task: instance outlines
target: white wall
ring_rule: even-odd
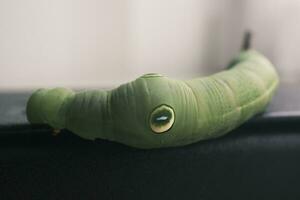
[[[43,0],[0,0],[0,88],[5,89],[9,89],[14,88],[18,89],[36,87],[61,85],[62,86],[75,86],[73,87],[92,85],[110,84],[111,80],[118,80],[128,76],[128,31],[129,27],[128,16],[129,6],[126,0]]]
[[[178,78],[188,78],[216,72],[223,69],[230,59],[239,49],[243,32],[247,29],[251,29],[255,33],[254,46],[270,57],[277,66],[284,81],[297,81],[300,70],[296,67],[300,60],[297,49],[300,43],[300,29],[298,24],[300,17],[300,1],[295,0],[163,0],[33,0],[0,0],[0,90],[12,90],[59,86],[76,87],[103,87],[114,86],[136,78],[144,73],[155,72]]]
[[[220,59],[224,50],[223,45],[225,26],[225,20],[227,9],[225,1],[215,0],[189,0],[185,1],[181,0],[174,0],[170,1],[166,0],[133,0],[131,3],[130,19],[131,25],[130,40],[132,72],[136,75],[149,72],[157,72],[174,77],[184,77],[199,76],[199,74],[210,72],[218,66],[224,65]]]

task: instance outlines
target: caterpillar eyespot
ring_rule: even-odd
[[[152,131],[158,134],[164,133],[168,131],[173,125],[175,120],[175,116],[174,112],[172,108],[166,105],[162,105],[153,110],[150,116],[150,120],[149,121]]]

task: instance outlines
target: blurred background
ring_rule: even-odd
[[[298,48],[300,44],[299,26],[300,12],[300,0],[163,0],[44,0],[0,0],[0,91],[30,90],[42,87],[49,87],[62,86],[75,88],[96,87],[100,88],[113,87],[134,79],[145,73],[155,72],[171,77],[185,79],[208,75],[222,70],[239,50],[244,31],[251,30],[254,34],[253,46],[267,56],[276,66],[280,74],[282,82],[298,82],[300,57]]]

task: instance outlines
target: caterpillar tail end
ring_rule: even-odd
[[[47,124],[56,129],[62,129],[65,125],[66,111],[69,104],[70,100],[74,94],[72,90],[64,88],[55,88],[53,89],[40,89],[34,92],[30,97],[27,103],[26,110],[27,118],[30,123],[35,124]]]
[[[241,50],[244,51],[251,49],[252,41],[253,34],[252,33],[250,30],[247,30],[244,34],[243,42],[242,45]]]

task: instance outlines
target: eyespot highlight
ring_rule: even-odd
[[[149,121],[151,130],[156,133],[159,134],[166,132],[171,128],[174,123],[175,119],[175,115],[173,109],[170,107],[166,105],[161,105],[153,110],[150,116],[150,120]]]

